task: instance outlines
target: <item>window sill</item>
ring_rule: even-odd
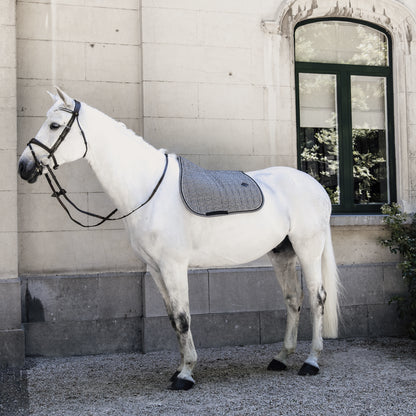
[[[384,225],[383,218],[384,220],[385,215],[378,214],[368,215],[362,215],[352,214],[348,215],[336,214],[331,215],[331,226],[335,227],[342,226],[380,226]]]

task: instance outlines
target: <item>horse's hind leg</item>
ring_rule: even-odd
[[[187,268],[179,268],[177,267],[167,272],[151,270],[151,273],[163,297],[168,315],[172,325],[176,333],[180,348],[181,362],[177,370],[170,380],[172,382],[171,389],[176,390],[188,390],[194,386],[195,382],[192,376],[193,370],[197,360],[197,356],[190,327],[191,323],[191,319],[189,307],[188,284]]]
[[[323,286],[322,269],[322,255],[325,243],[325,238],[323,233],[317,232],[312,238],[306,239],[304,238],[294,242],[294,248],[301,264],[303,275],[309,292],[312,324],[312,340],[310,353],[299,372],[299,375],[316,375],[319,371],[318,359],[323,347],[322,331],[323,323],[324,306],[326,298],[326,293]]]
[[[285,240],[268,254],[274,268],[277,278],[282,290],[286,305],[287,311],[287,319],[285,336],[282,350],[274,358],[268,366],[268,370],[279,371],[286,369],[288,356],[294,352],[296,348],[300,312],[303,299],[303,295],[300,278],[298,277],[296,269],[296,256],[291,243],[287,236]]]

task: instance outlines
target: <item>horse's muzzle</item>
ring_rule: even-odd
[[[35,183],[38,177],[41,173],[41,170],[37,167],[35,162],[24,158],[19,159],[18,167],[18,171],[22,179],[25,180],[30,183]]]

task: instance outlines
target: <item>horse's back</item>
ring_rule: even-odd
[[[246,173],[256,180],[262,190],[265,197],[274,200],[276,204],[284,204],[292,220],[297,220],[306,216],[307,220],[313,222],[314,218],[321,224],[323,220],[327,224],[331,213],[331,203],[327,193],[320,183],[308,174],[294,168],[277,166]]]

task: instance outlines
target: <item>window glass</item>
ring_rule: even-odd
[[[351,102],[352,124],[353,165],[354,187],[354,204],[382,203],[388,202],[387,153],[386,110],[386,86],[385,77],[351,76]]]
[[[322,21],[304,25],[297,28],[295,35],[296,47],[296,60],[304,62],[314,62],[344,64],[380,66],[388,66],[388,41],[386,35],[379,31],[370,27],[352,22],[342,21]]]
[[[329,194],[333,204],[339,204],[338,144],[336,81],[336,76],[331,74],[319,74],[299,73],[299,84],[300,146],[302,150],[300,155],[301,169],[311,175],[323,185]]]

